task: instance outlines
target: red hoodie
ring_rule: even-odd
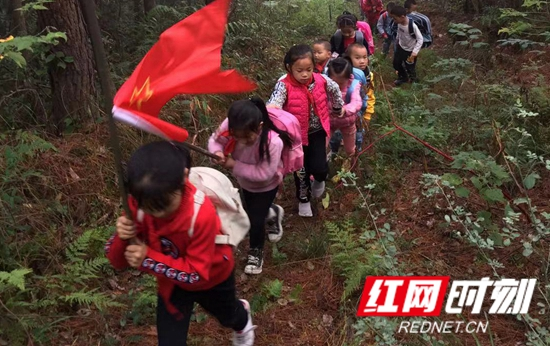
[[[234,267],[233,251],[231,245],[215,245],[215,235],[222,234],[220,221],[210,200],[206,198],[200,209],[195,222],[194,232],[191,238],[188,234],[194,209],[194,195],[196,188],[191,184],[187,182],[183,188],[181,205],[177,211],[167,218],[157,218],[144,214],[142,222],[135,221],[138,237],[144,241],[148,247],[147,255],[138,269],[157,276],[158,291],[171,313],[181,316],[180,312],[168,301],[176,284],[187,291],[198,291],[210,289],[226,280],[232,272]],[[115,269],[123,269],[129,266],[124,256],[125,249],[129,242],[121,240],[115,233],[108,241],[105,247],[106,255]],[[133,216],[133,220],[137,220],[137,201],[129,196],[129,203]]]

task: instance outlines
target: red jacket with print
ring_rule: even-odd
[[[147,254],[139,269],[156,276],[158,285],[158,291],[171,313],[179,315],[178,310],[168,301],[176,284],[185,290],[192,291],[207,290],[225,281],[232,273],[234,265],[233,250],[230,245],[215,245],[215,235],[222,234],[220,221],[210,200],[206,198],[200,209],[196,219],[193,236],[188,235],[194,210],[194,195],[196,188],[187,181],[182,192],[182,201],[179,209],[170,216],[162,219],[145,214],[141,222],[137,222],[137,202],[130,196],[129,202],[135,224],[138,237],[144,241],[148,247]],[[105,247],[106,255],[115,269],[123,269],[129,266],[124,256],[125,249],[129,242],[121,240],[115,233],[108,241]]]

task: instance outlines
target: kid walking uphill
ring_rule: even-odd
[[[377,25],[377,29],[382,38],[384,39],[382,53],[385,58],[389,52],[390,47],[394,40],[394,36],[393,27],[394,23],[392,17],[391,19],[390,13],[391,9],[396,5],[394,2],[389,2],[386,7],[386,11],[382,12],[378,21]]]
[[[293,144],[288,133],[277,128],[271,120],[264,103],[259,97],[237,101],[232,104],[228,112],[228,117],[211,137],[209,141],[209,151],[220,157],[219,163],[232,171],[242,189],[244,200],[244,206],[250,221],[250,248],[245,273],[250,274],[261,274],[263,264],[263,251],[265,240],[265,220],[269,213],[275,216],[275,221],[270,228],[268,236],[271,242],[278,242],[283,235],[282,222],[284,212],[283,208],[273,203],[283,178],[283,163],[281,156],[284,146],[289,147]],[[225,156],[231,152],[230,158]]]
[[[301,44],[292,47],[287,53],[284,59],[284,64],[288,74],[280,78],[269,101],[268,106],[280,108],[294,115],[300,121],[304,156],[304,167],[299,171],[294,173],[296,188],[296,195],[299,201],[299,215],[305,217],[313,217],[310,201],[311,196],[320,197],[324,192],[328,169],[326,158],[326,143],[327,137],[330,133],[330,113],[340,115],[345,112],[339,86],[329,78],[318,73],[313,73],[314,67],[313,52],[308,45]],[[329,98],[332,108],[329,110]],[[309,180],[312,174],[314,181]]]
[[[416,66],[417,56],[423,45],[423,37],[417,25],[407,16],[407,12],[405,8],[400,6],[394,6],[390,12],[393,19],[398,24],[397,33],[397,45],[394,54],[393,67],[398,73],[398,79],[394,82],[395,86],[399,86],[407,82],[417,82],[416,71]],[[412,23],[413,34],[412,36],[409,30],[410,20]]]
[[[331,138],[336,130],[340,130],[343,138],[344,146],[347,155],[351,156],[355,154],[356,144],[356,133],[357,129],[355,124],[357,116],[361,109],[363,101],[361,97],[361,91],[362,85],[358,80],[354,80],[352,63],[348,59],[340,58],[336,58],[329,63],[328,72],[329,77],[337,83],[344,99],[344,108],[345,112],[340,116],[332,117],[330,122],[331,128]],[[331,142],[331,149],[334,153],[338,151]]]
[[[374,48],[374,44],[372,40],[372,34],[368,25],[365,28],[366,33],[359,29],[357,18],[352,14],[348,12],[345,12],[337,18],[337,25],[338,29],[334,35],[332,36],[330,41],[331,47],[331,51],[336,55],[340,56],[344,54],[348,46],[354,43],[360,43],[367,47],[368,53],[369,55],[373,54]]]
[[[158,285],[157,326],[159,346],[186,346],[187,335],[194,303],[198,303],[224,326],[234,330],[233,345],[254,345],[254,328],[252,324],[249,302],[236,299],[235,288],[233,249],[231,245],[215,245],[216,235],[222,235],[220,223],[213,205],[204,195],[193,227],[191,227],[195,206],[197,189],[186,180],[191,164],[189,152],[178,143],[162,141],[145,144],[133,154],[128,164],[128,177],[129,201],[133,222],[125,216],[118,217],[116,228],[116,233],[110,238],[105,247],[108,259],[117,270],[130,266],[156,276]],[[128,242],[131,238],[136,238],[135,245]]]

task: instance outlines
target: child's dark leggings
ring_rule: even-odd
[[[243,330],[248,322],[248,314],[241,302],[236,298],[234,273],[233,272],[227,280],[208,290],[202,291],[185,291],[177,285],[174,289],[171,297],[171,301],[184,316],[180,321],[168,312],[163,300],[159,295],[157,309],[157,320],[158,342],[159,346],[187,346],[187,336],[194,302],[196,302],[205,310],[216,318],[224,327],[231,328],[236,331]]]
[[[305,203],[309,202],[311,195],[311,184],[310,175],[313,175],[314,179],[319,182],[325,181],[328,174],[328,169],[326,149],[326,143],[327,135],[324,130],[320,130],[308,135],[308,146],[303,146],[304,156],[304,167],[299,171],[294,173],[294,177],[296,188],[296,196],[300,202]]]
[[[398,73],[398,78],[403,81],[408,81],[410,77],[410,79],[415,80],[416,78],[416,69],[415,71],[416,63],[416,57],[411,65],[407,60],[412,53],[412,52],[404,50],[398,43],[394,53],[393,67]]]
[[[393,38],[389,37],[384,39],[383,44],[382,53],[385,55],[387,55],[389,52],[390,47],[394,41]],[[395,46],[394,47],[395,49]]]
[[[242,189],[242,193],[244,201],[244,207],[248,215],[251,224],[249,236],[250,236],[250,248],[256,248],[263,249],[265,241],[265,219],[267,218],[270,208],[274,201],[278,190],[278,187],[274,189],[266,192],[252,192]]]

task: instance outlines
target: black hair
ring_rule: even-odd
[[[354,20],[356,23],[358,20],[358,19],[356,15],[348,11],[343,11],[342,15],[346,15],[351,17],[350,18]]]
[[[259,156],[261,162],[265,157],[270,163],[269,142],[269,130],[278,133],[285,146],[292,147],[292,141],[288,133],[276,127],[270,118],[264,101],[260,98],[256,96],[249,99],[245,99],[236,101],[230,106],[228,113],[228,126],[230,130],[245,131],[257,131],[263,121],[262,131],[260,135]]]
[[[318,40],[317,40],[312,44],[315,45],[323,45],[323,46],[326,50],[330,52],[331,50],[331,46],[330,42],[322,39]]]
[[[304,44],[298,44],[300,45],[295,45],[289,49],[284,58],[284,66],[287,71],[291,73],[291,68],[294,63],[298,60],[309,57],[311,60],[313,65],[315,65],[312,48],[308,45]]]
[[[406,9],[411,9],[412,4],[413,5],[416,5],[416,1],[414,0],[406,0],[403,7]]]
[[[396,3],[392,2],[389,2],[386,7],[386,9],[389,13],[393,7],[396,6]]]
[[[407,12],[405,8],[397,5],[393,7],[390,12],[391,15],[397,16],[399,17],[408,15],[407,14]]]
[[[133,198],[137,201],[139,208],[145,208],[152,211],[162,211],[170,206],[172,196],[183,188],[184,180],[184,169],[191,169],[191,159],[189,151],[180,142],[170,141],[156,141],[144,145],[137,149],[132,155],[127,166],[127,183],[128,191]]]
[[[329,77],[335,75],[342,75],[349,79],[353,72],[353,66],[351,60],[348,58],[337,57],[339,58],[334,59],[329,62],[328,69],[328,73]]]
[[[345,56],[349,57],[350,55],[351,57],[352,50],[356,48],[358,49],[363,48],[367,49],[367,53],[368,55],[368,50],[366,46],[363,45],[365,44],[355,42],[351,44],[347,47],[347,48],[345,52]]]
[[[352,27],[356,30],[357,18],[357,17],[351,13],[346,11],[344,11],[342,15],[338,16],[336,22],[338,28],[341,29],[347,27]]]

